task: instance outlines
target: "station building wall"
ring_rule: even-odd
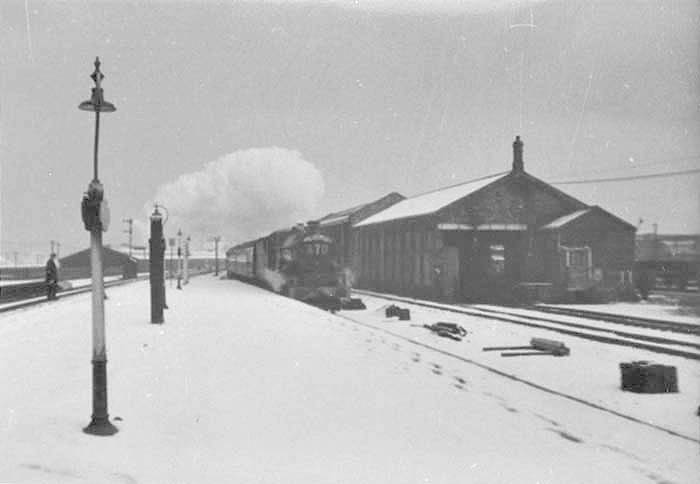
[[[379,221],[354,227],[352,261],[356,287],[446,301],[505,299],[519,285],[548,288],[548,297],[558,298],[571,289],[566,254],[560,246],[589,247],[592,254],[590,276],[596,275],[600,287],[615,287],[625,280],[630,280],[634,259],[634,227],[597,207],[590,207],[544,182],[524,172],[515,153],[513,171],[489,182],[472,181],[473,191],[429,214],[403,218],[378,217]],[[559,220],[562,226],[555,224],[556,230],[543,230],[543,226]],[[417,199],[407,205],[418,208],[423,199]]]

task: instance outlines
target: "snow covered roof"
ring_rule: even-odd
[[[551,230],[560,228],[567,224],[588,213],[591,211],[591,208],[584,209],[578,210],[558,218],[549,223],[542,227],[542,230]]]
[[[431,214],[483,188],[506,175],[505,172],[496,174],[418,195],[401,201],[355,225],[355,227],[360,227],[400,219]]]
[[[321,226],[326,226],[333,225],[346,222],[354,212],[363,208],[366,204],[362,204],[345,210],[328,214],[318,221]]]
[[[577,210],[556,219],[541,227],[541,230],[557,230],[578,219],[590,213],[594,212],[615,222],[624,226],[629,230],[636,230],[636,227],[622,219],[596,205]]]
[[[352,220],[356,222],[364,219],[382,210],[384,206],[389,206],[396,203],[400,200],[406,199],[402,195],[396,192],[392,192],[376,200],[349,208],[341,211],[330,213],[318,220],[321,227],[326,227],[345,223]]]

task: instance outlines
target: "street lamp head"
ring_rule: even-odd
[[[104,78],[104,76],[100,70],[100,63],[98,56],[95,61],[95,70],[91,76],[96,85],[92,90],[92,94],[91,99],[80,103],[79,108],[81,110],[96,112],[112,112],[116,111],[116,107],[111,103],[104,100],[103,91],[101,86],[101,82]]]
[[[158,207],[157,203],[154,207],[154,211],[151,215],[150,217],[152,221],[155,220],[162,220],[162,216],[160,212],[158,211]]]

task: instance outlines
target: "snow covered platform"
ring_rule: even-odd
[[[242,283],[205,276],[192,279],[182,292],[168,288],[165,325],[151,325],[147,281],[112,288],[106,305],[110,415],[121,431],[113,437],[96,437],[81,433],[91,414],[90,294],[79,295],[48,304],[0,315],[0,482],[172,483],[177,482],[383,483],[406,482],[445,483],[481,482],[486,483],[691,483],[696,479],[698,466],[697,424],[681,430],[692,438],[675,435],[528,385],[407,340]],[[562,366],[559,379],[598,378],[601,367],[595,361],[577,360],[566,358],[503,359],[515,366],[544,365]],[[378,300],[366,310],[347,315],[375,325],[417,332],[419,338],[456,348],[472,343],[442,340],[423,329],[409,326],[425,315],[412,312],[414,322],[388,322],[378,313]],[[697,384],[698,367],[680,379],[681,394],[649,396],[660,409],[668,398],[684,398],[683,387]],[[603,391],[613,394],[620,381],[604,383]],[[616,392],[623,405],[633,405],[624,392]],[[498,358],[492,353],[478,353],[489,359]],[[563,367],[574,360],[580,368]]]

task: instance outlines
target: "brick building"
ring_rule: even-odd
[[[548,300],[560,300],[570,296],[610,290],[631,279],[634,254],[635,227],[597,206],[589,206],[526,172],[524,168],[522,141],[517,137],[513,145],[512,170],[405,199],[353,225],[352,262],[357,287],[448,301],[504,301],[519,295]]]

